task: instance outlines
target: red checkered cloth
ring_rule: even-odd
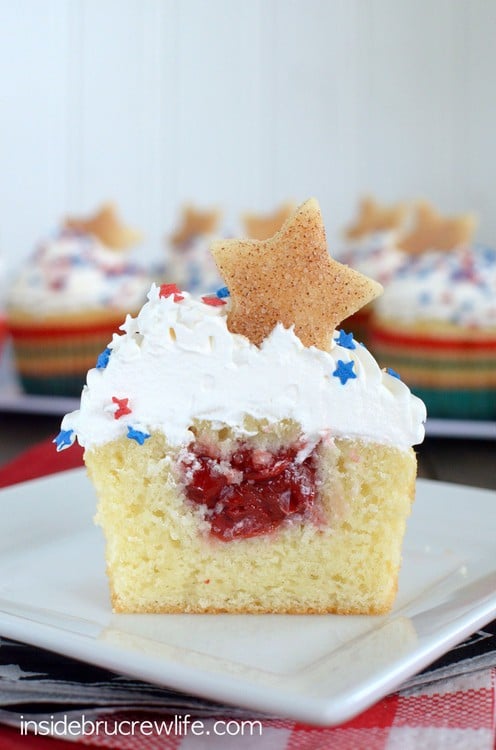
[[[247,721],[239,718],[195,719],[176,721],[168,714],[138,712],[131,710],[105,714],[88,711],[82,712],[87,720],[100,721],[99,731],[74,737],[69,741],[38,736],[20,735],[19,729],[0,726],[0,750],[13,750],[21,747],[30,750],[62,750],[79,745],[126,750],[244,750],[368,750],[496,750],[496,666],[472,673],[435,682],[427,686],[398,692],[385,698],[351,721],[334,728],[311,727],[284,720]],[[35,476],[32,468],[37,466],[38,476],[73,467],[81,462],[81,454],[72,450],[56,454],[49,441],[36,447],[0,470],[0,487]],[[28,467],[28,474],[23,474],[22,466]],[[198,721],[192,732],[191,721]],[[120,735],[115,735],[115,728],[121,728]]]

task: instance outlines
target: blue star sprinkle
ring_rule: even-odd
[[[107,347],[104,351],[100,353],[97,359],[96,366],[97,369],[104,369],[107,367],[110,357],[111,353],[111,349]]]
[[[496,249],[488,247],[479,248],[482,254],[483,259],[488,265],[496,262]]]
[[[56,445],[58,451],[60,451],[67,447],[71,446],[74,442],[75,438],[74,431],[72,430],[61,430],[52,442]]]
[[[354,365],[354,361],[345,362],[341,360],[338,360],[336,370],[331,374],[340,379],[341,384],[345,385],[348,379],[355,379],[357,376],[353,369]]]
[[[353,333],[346,333],[344,330],[340,329],[338,338],[335,340],[337,344],[343,347],[351,350],[357,348],[353,338]]]
[[[401,379],[400,375],[392,368],[388,367],[387,366],[386,371],[389,375],[398,379],[398,380],[402,380]]]
[[[224,298],[231,296],[229,290],[227,286],[224,286],[216,291],[216,296],[221,299]]]
[[[139,445],[143,445],[146,439],[150,438],[152,436],[145,432],[135,429],[131,426],[128,427],[127,437],[136,441]]]

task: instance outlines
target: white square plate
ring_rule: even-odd
[[[392,613],[383,617],[353,616],[113,615],[110,609],[105,575],[103,542],[100,531],[91,523],[95,505],[94,492],[82,468],[0,490],[0,634],[162,685],[252,710],[311,723],[333,725],[351,718],[397,687],[406,679],[493,618],[496,613],[496,492],[422,480],[418,480],[417,498],[408,526],[398,596]]]

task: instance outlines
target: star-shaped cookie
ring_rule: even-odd
[[[103,244],[109,248],[119,250],[128,248],[139,243],[142,238],[141,234],[137,231],[124,225],[118,215],[115,206],[111,203],[106,203],[91,217],[84,219],[69,217],[65,220],[64,224],[65,228],[84,233],[96,236]]]
[[[315,346],[323,350],[331,349],[333,332],[340,322],[380,294],[382,287],[364,275],[332,259],[327,250],[325,230],[318,202],[311,198],[297,209],[273,238],[261,241],[244,239],[215,241],[210,249],[231,293],[231,307],[228,313],[228,326],[231,331],[245,335],[254,343],[260,345],[279,321],[286,327],[294,326],[295,332],[305,346]]]
[[[476,226],[476,219],[471,213],[452,217],[442,217],[428,202],[422,201],[417,204],[416,221],[412,231],[399,240],[399,247],[410,254],[418,254],[430,250],[437,250],[448,251],[471,243]]]
[[[374,198],[370,196],[366,196],[361,200],[358,215],[354,223],[347,228],[344,235],[349,239],[358,239],[370,233],[402,228],[401,227],[407,216],[408,206],[404,203],[399,203],[392,206],[384,206],[376,202]]]
[[[270,215],[264,215],[247,213],[242,216],[242,220],[244,225],[247,237],[251,239],[262,240],[268,239],[276,234],[285,222],[294,211],[296,207],[294,203],[290,202],[286,202]]]
[[[170,239],[172,244],[177,247],[184,245],[189,241],[199,236],[207,236],[212,234],[217,230],[221,217],[221,213],[218,209],[206,210],[199,210],[191,204],[188,204],[183,207],[181,217],[181,223]]]

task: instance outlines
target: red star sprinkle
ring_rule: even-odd
[[[117,419],[121,418],[121,417],[131,413],[132,410],[128,407],[129,398],[124,398],[120,399],[116,397],[112,397],[112,402],[115,403],[118,407],[114,413],[114,418]]]
[[[214,307],[221,306],[226,304],[225,300],[215,296],[214,297],[206,296],[205,296],[201,298],[201,299],[203,303]]]
[[[181,291],[176,284],[161,284],[159,290],[159,298],[167,298],[174,294],[174,302],[183,301],[184,297],[181,293]]]

